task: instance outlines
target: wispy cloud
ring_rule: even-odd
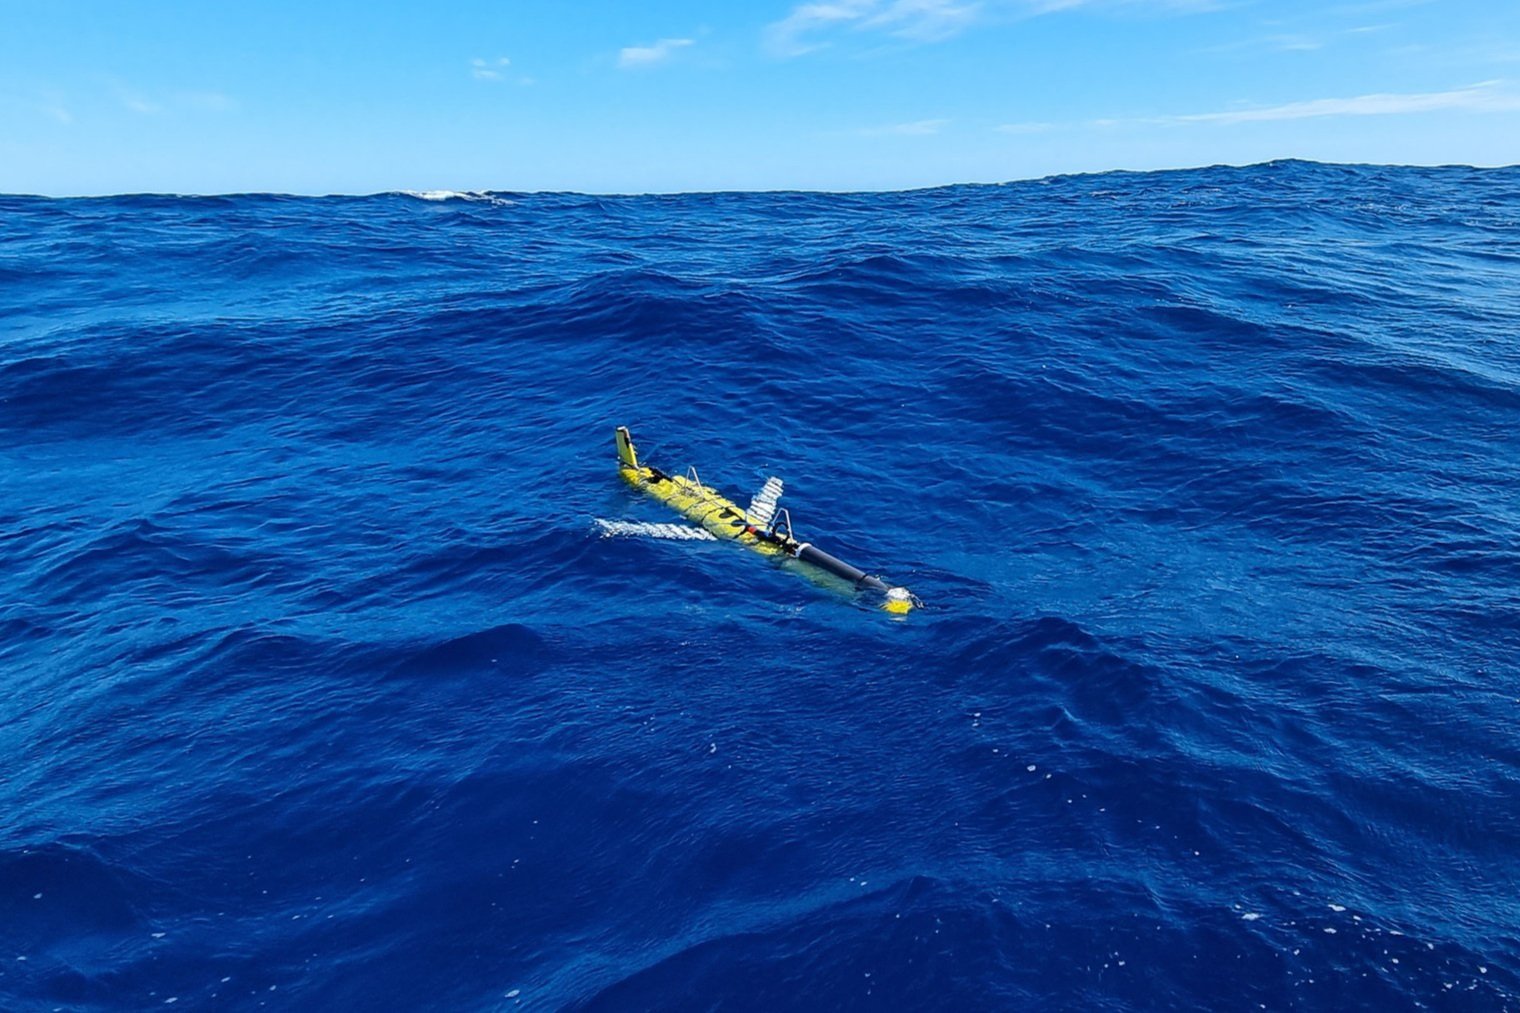
[[[767,27],[764,41],[768,51],[782,57],[795,56],[830,45],[826,35],[831,30],[843,28],[861,31],[873,30],[916,41],[936,41],[956,35],[976,20],[984,5],[976,0],[826,0],[798,5],[784,18]]]
[[[922,41],[936,41],[954,36],[970,25],[981,13],[983,3],[960,0],[895,0],[878,12],[866,18],[863,24],[863,28],[883,30],[899,37]]]
[[[506,69],[511,65],[511,61],[508,57],[502,56],[494,59],[476,58],[471,60],[471,75],[475,80],[484,81],[499,81],[503,79]]]
[[[188,112],[200,112],[219,113],[232,111],[238,107],[236,101],[225,93],[213,90],[164,92],[149,93],[141,91],[120,80],[108,80],[109,90],[121,107],[139,116],[155,116]]]
[[[55,91],[36,93],[35,99],[30,101],[23,99],[18,104],[29,106],[39,114],[44,115],[60,124],[67,125],[74,123],[74,117],[63,94]]]
[[[127,109],[139,115],[156,115],[164,111],[162,103],[152,100],[140,93],[119,85],[115,89],[118,101]]]
[[[1506,89],[1503,81],[1490,81],[1448,91],[1419,93],[1377,93],[1345,98],[1323,98],[1262,107],[1246,108],[1157,118],[1151,121],[1166,124],[1201,124],[1232,125],[1244,123],[1298,120],[1329,117],[1403,115],[1440,111],[1499,112],[1520,110],[1520,94]]]
[[[1079,8],[1152,9],[1165,13],[1189,13],[1219,8],[1222,0],[811,0],[793,7],[786,17],[767,26],[763,38],[765,50],[778,57],[794,57],[829,46],[843,32],[875,33],[913,42],[936,42],[954,37],[981,20],[1035,17]]]
[[[224,93],[216,91],[184,92],[176,96],[176,101],[186,107],[211,112],[225,112],[235,109],[237,104],[232,98]]]
[[[1140,126],[1180,127],[1197,125],[1230,126],[1251,123],[1278,122],[1322,118],[1409,115],[1447,111],[1479,113],[1520,112],[1520,93],[1503,81],[1494,80],[1440,92],[1410,93],[1375,93],[1343,98],[1323,98],[1263,106],[1251,106],[1199,113],[1127,118],[1108,118],[1060,123],[1010,123],[993,127],[996,132],[1011,134],[1030,134],[1056,130],[1105,129]]]
[[[1286,52],[1311,52],[1325,48],[1326,43],[1324,39],[1306,35],[1277,35],[1265,40],[1266,45],[1270,48]]]
[[[1323,18],[1313,18],[1313,24],[1302,18],[1291,24],[1280,21],[1267,22],[1262,26],[1271,30],[1242,39],[1201,48],[1198,52],[1206,55],[1229,56],[1245,52],[1311,52],[1347,43],[1368,42],[1381,33],[1386,33],[1398,26],[1389,23],[1359,24],[1337,27],[1325,24]]]
[[[618,66],[623,69],[632,69],[648,67],[664,62],[680,49],[694,45],[695,40],[690,38],[664,38],[650,45],[625,47],[619,52]]]
[[[1368,0],[1363,2],[1336,5],[1326,8],[1325,13],[1336,16],[1347,16],[1360,17],[1370,15],[1379,15],[1393,11],[1399,11],[1430,4],[1435,0]]]
[[[906,136],[926,136],[938,134],[950,121],[946,119],[928,119],[859,129],[855,132],[857,136],[869,137]]]
[[[1045,122],[1019,122],[999,125],[993,129],[998,132],[1015,135],[1025,135],[1045,133],[1060,129],[1060,124]]]
[[[775,55],[785,57],[797,56],[828,44],[817,39],[815,33],[837,26],[855,24],[877,5],[877,0],[835,0],[835,2],[808,3],[797,6],[784,18],[767,26],[764,39],[765,47]]]

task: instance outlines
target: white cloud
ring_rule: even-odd
[[[1414,93],[1377,93],[1345,98],[1323,98],[1264,106],[1245,107],[1200,113],[1128,118],[1103,118],[1080,122],[1052,123],[1011,123],[994,127],[994,131],[1010,134],[1026,134],[1087,128],[1105,130],[1138,126],[1179,126],[1202,125],[1229,126],[1251,123],[1292,121],[1319,118],[1406,115],[1443,111],[1481,113],[1520,112],[1520,93],[1507,87],[1507,82],[1495,80],[1440,92]]]
[[[678,50],[693,45],[696,40],[689,38],[665,38],[646,46],[631,46],[623,48],[619,53],[618,66],[623,69],[631,69],[652,66],[666,60]]]
[[[1446,110],[1488,112],[1520,110],[1520,94],[1502,89],[1501,81],[1491,81],[1442,92],[1418,93],[1378,93],[1346,98],[1325,98],[1288,103],[1272,106],[1163,117],[1148,121],[1166,124],[1205,124],[1228,125],[1253,122],[1285,121],[1327,117],[1401,115]]]
[[[123,106],[131,111],[140,115],[155,115],[163,111],[163,106],[159,103],[151,100],[139,93],[122,88],[117,88],[117,96]]]
[[[32,97],[23,98],[17,95],[16,104],[52,119],[60,124],[67,125],[74,123],[74,117],[62,92],[50,91],[36,92]],[[0,94],[0,108],[10,103],[6,96]]]
[[[223,112],[231,110],[237,106],[234,100],[224,93],[212,91],[181,93],[176,100],[181,104],[190,108],[212,112]]]
[[[122,80],[107,80],[110,90],[119,104],[132,113],[143,116],[173,115],[188,112],[203,112],[214,113],[227,112],[237,108],[237,102],[225,93],[213,90],[146,93],[139,91]]]
[[[795,6],[784,18],[767,26],[763,38],[765,50],[778,57],[793,57],[832,45],[831,36],[843,32],[874,32],[916,42],[943,41],[964,31],[978,21],[997,16],[1008,18],[1032,17],[1085,7],[1135,8],[1142,7],[1156,8],[1166,13],[1186,13],[1217,9],[1222,0],[814,0]]]
[[[1243,52],[1271,51],[1280,52],[1312,52],[1348,42],[1362,42],[1375,35],[1386,32],[1395,26],[1387,24],[1365,24],[1342,28],[1330,28],[1323,25],[1311,25],[1303,30],[1275,32],[1201,48],[1198,52],[1210,55],[1231,55]],[[1271,22],[1274,27],[1282,22]]]
[[[1356,16],[1375,15],[1427,5],[1435,0],[1371,0],[1367,2],[1338,5],[1328,8],[1326,13],[1336,16]]]
[[[1306,35],[1278,35],[1265,40],[1268,46],[1279,51],[1292,52],[1310,52],[1322,49],[1327,43],[1322,39]]]
[[[821,35],[831,29],[874,30],[917,41],[937,41],[958,34],[975,20],[983,5],[975,0],[828,0],[797,5],[784,19],[767,26],[764,45],[773,54],[784,57],[797,56],[830,44]]]
[[[797,6],[784,18],[767,26],[764,39],[765,47],[775,55],[786,57],[799,55],[827,44],[809,38],[815,32],[836,25],[856,22],[877,5],[877,0],[836,0],[836,2],[808,3]]]
[[[978,16],[983,5],[979,2],[958,2],[954,0],[894,0],[879,12],[865,19],[862,28],[885,30],[896,36],[922,41],[937,41],[953,36],[968,27]]]
[[[502,79],[506,68],[512,63],[508,57],[503,56],[495,59],[476,58],[471,60],[471,74],[474,79],[484,81],[498,81]]]
[[[1019,122],[1000,125],[994,128],[997,132],[1016,135],[1025,135],[1050,132],[1059,128],[1058,124],[1047,122]]]
[[[927,136],[937,134],[951,121],[945,119],[929,119],[867,128],[856,131],[859,136],[873,137],[892,136]]]

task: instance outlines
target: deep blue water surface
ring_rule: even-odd
[[[1098,176],[872,195],[0,198],[0,1009],[810,1009],[1520,1009],[1520,170],[1367,168],[1283,162],[1248,168]],[[901,620],[727,544],[601,537],[594,519],[674,520],[617,479],[614,425],[630,425],[646,459],[744,498],[778,474],[800,535],[915,590],[926,607]]]

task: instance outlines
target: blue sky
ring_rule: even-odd
[[[732,189],[887,189],[1123,168],[1144,169],[1297,157],[1334,161],[1520,163],[1520,1],[1504,0],[819,0],[713,4],[711,0],[451,2],[412,4],[271,0],[245,5],[89,0],[0,0],[0,191],[60,194],[131,192],[369,192],[394,189],[567,189],[602,192]]]

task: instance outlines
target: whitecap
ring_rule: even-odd
[[[703,528],[673,523],[611,521],[599,518],[595,521],[602,531],[602,537],[641,537],[678,540],[716,540],[716,536]]]
[[[511,206],[516,202],[495,196],[487,191],[460,191],[443,189],[433,190],[407,190],[395,191],[401,195],[430,202],[443,202],[453,200],[488,203],[494,206]]]
[[[402,194],[427,201],[444,201],[452,199],[472,200],[480,199],[482,195],[476,192],[465,192],[449,190],[428,190],[424,191],[402,190]]]

